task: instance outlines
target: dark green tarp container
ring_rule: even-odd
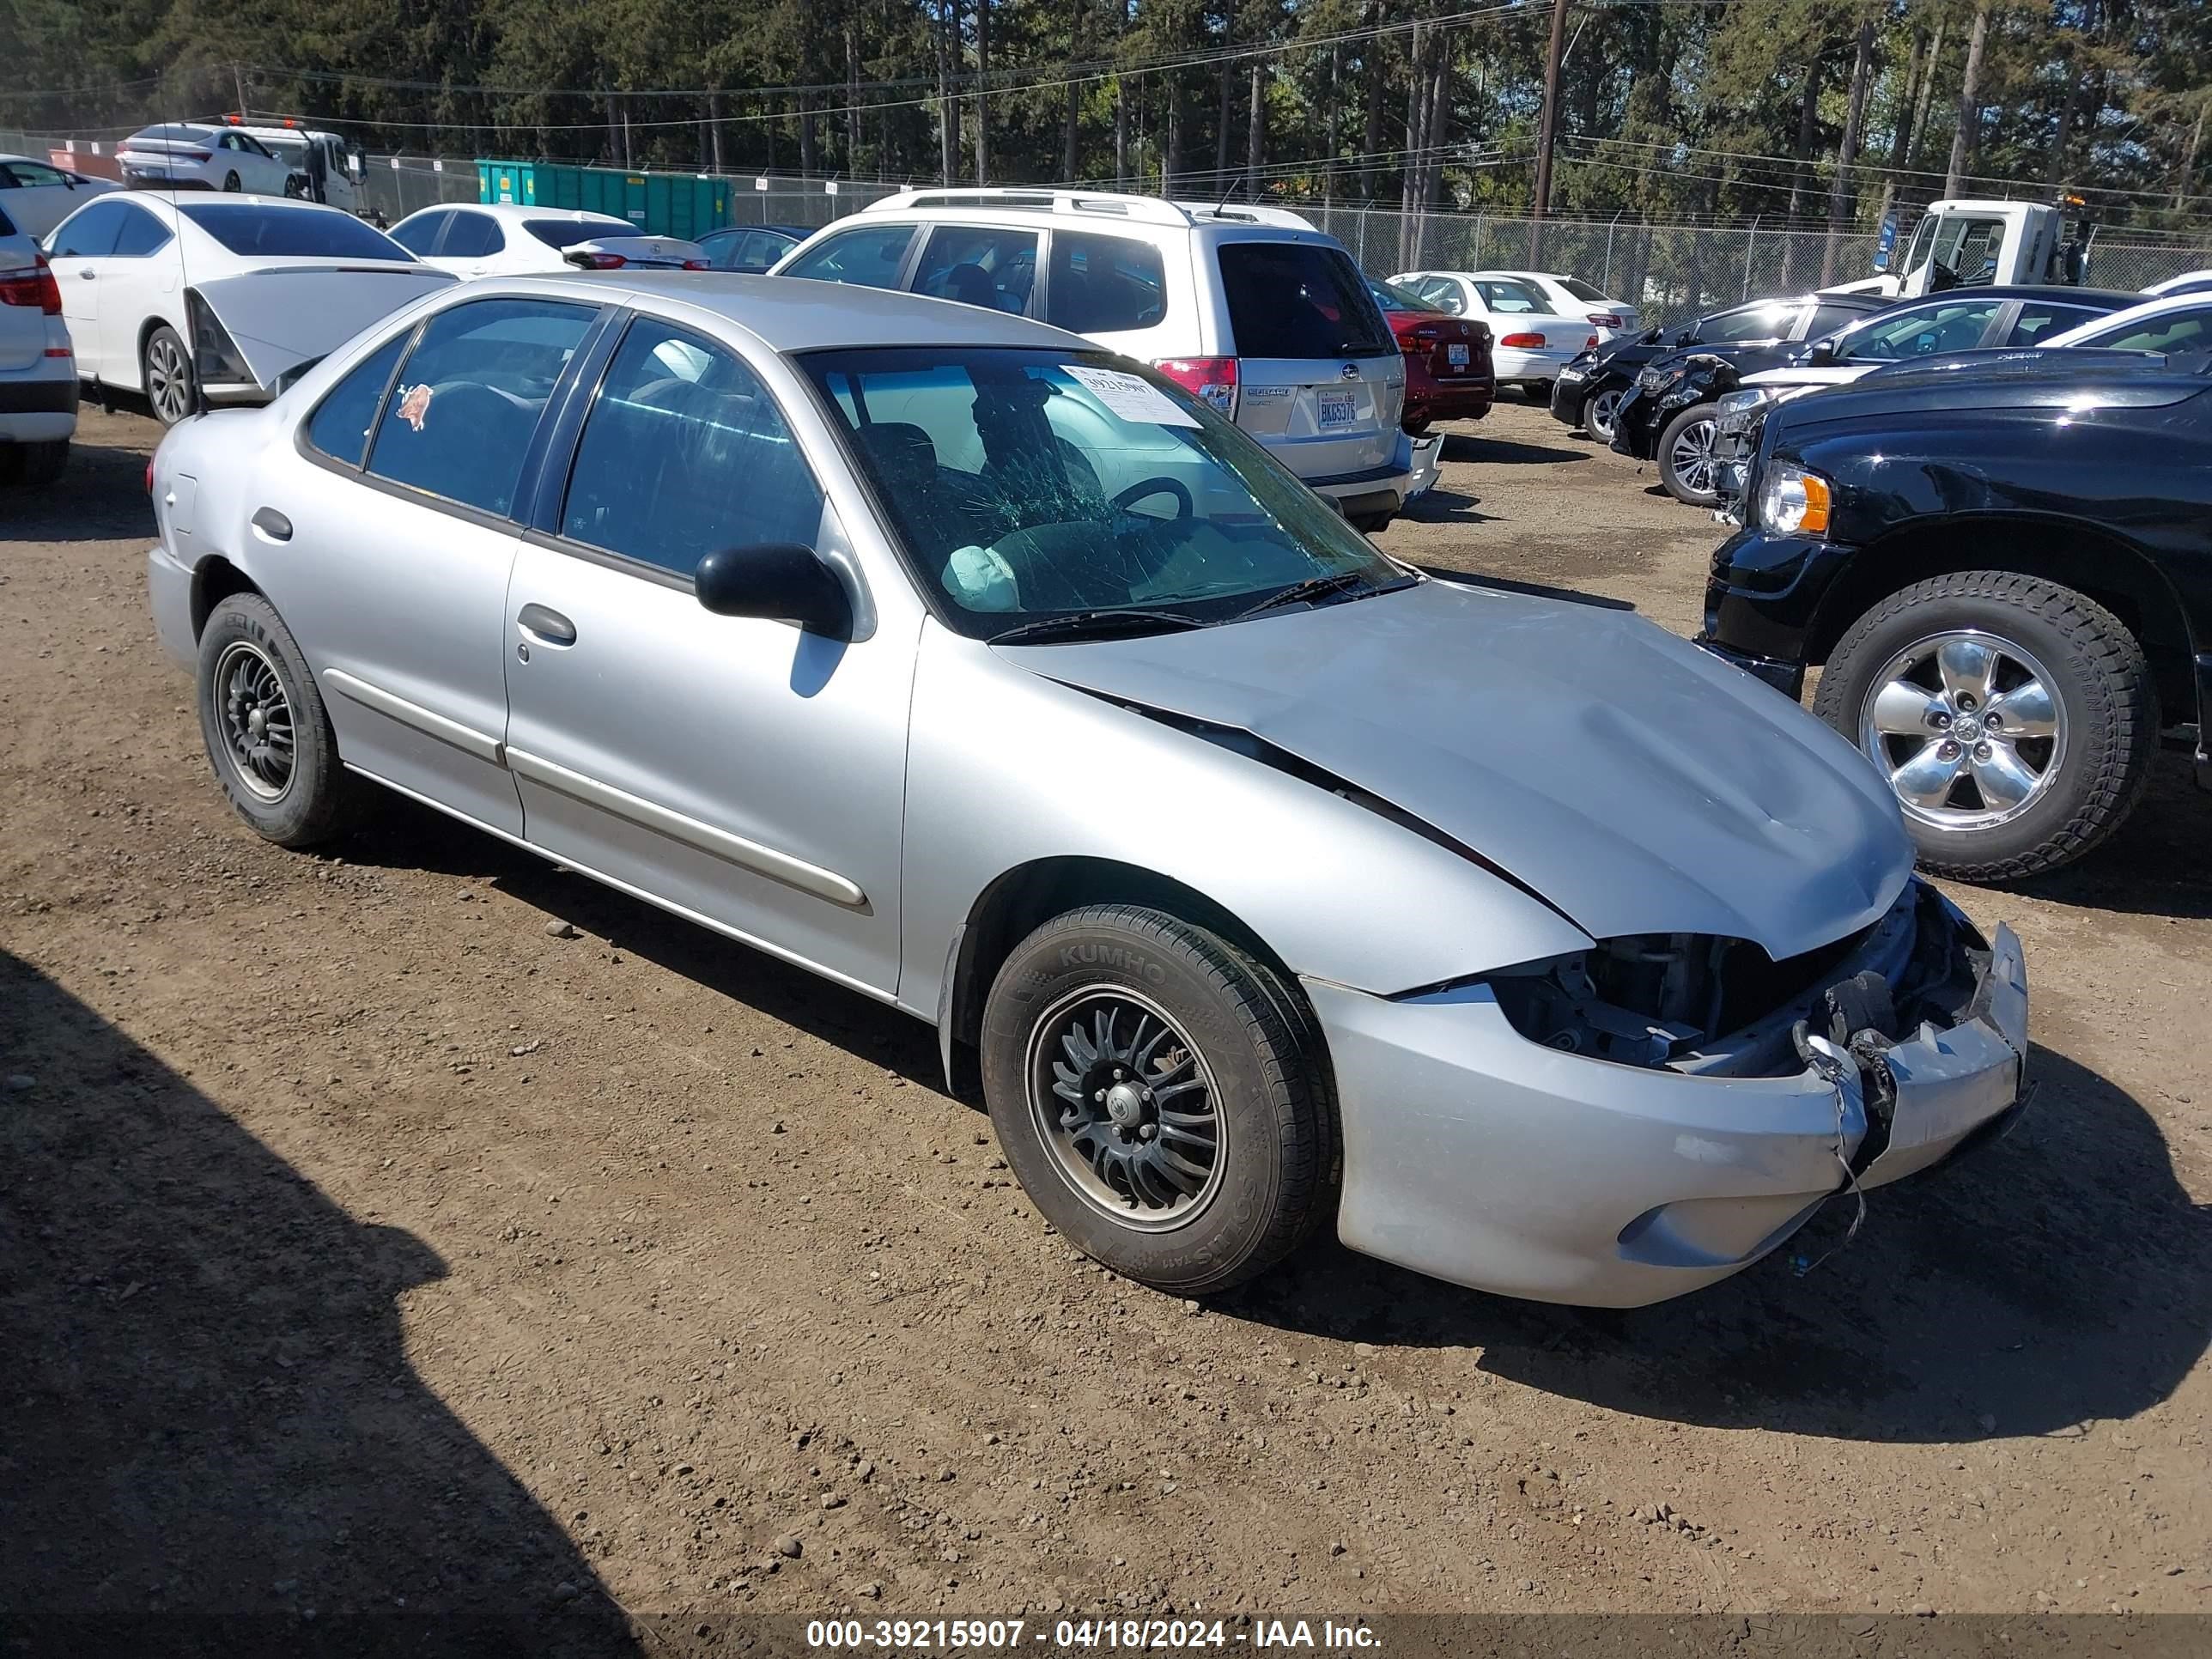
[[[692,240],[732,222],[729,179],[690,173],[644,172],[580,167],[567,164],[478,160],[480,198],[483,202],[602,213],[627,220],[645,234]]]

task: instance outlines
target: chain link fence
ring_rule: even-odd
[[[1577,276],[1611,297],[1638,307],[1647,323],[1683,320],[1741,300],[1801,293],[1873,276],[1878,238],[1869,233],[1796,229],[1663,226],[1629,220],[1577,221],[1437,212],[1417,214],[1336,204],[1300,204],[1297,210],[1345,244],[1364,270],[1376,277],[1413,270],[1536,269]],[[2212,267],[2212,246],[2098,240],[2091,244],[2085,280],[2094,286],[2134,290],[2185,271]],[[1898,238],[1900,249],[1910,238],[1909,224]]]

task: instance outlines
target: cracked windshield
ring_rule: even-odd
[[[1164,629],[1227,621],[1276,596],[1340,600],[1418,580],[1389,560],[1233,426],[1131,363],[1099,355],[972,349],[832,351],[805,358],[891,516],[914,569],[943,601],[939,612],[968,635],[988,638],[1076,621]]]

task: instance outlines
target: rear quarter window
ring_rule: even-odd
[[[1396,354],[1396,343],[1356,267],[1342,249],[1313,243],[1238,240],[1221,243],[1216,255],[1227,305],[1235,355],[1249,357],[1304,360]]]
[[[1169,310],[1164,258],[1152,244],[1126,238],[1056,230],[1051,246],[1046,320],[1056,326],[1085,334],[1151,329],[1166,320]]]

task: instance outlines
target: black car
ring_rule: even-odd
[[[1634,386],[1640,370],[1655,358],[1687,346],[1724,347],[1755,344],[1774,345],[1819,337],[1887,301],[1855,295],[1818,295],[1751,301],[1706,314],[1680,326],[1652,326],[1632,338],[1613,341],[1577,356],[1563,368],[1554,384],[1550,406],[1553,417],[1601,442],[1610,442],[1613,430],[1612,410]]]
[[[813,232],[805,227],[762,224],[716,230],[696,239],[714,269],[750,274],[763,273]]]
[[[1644,374],[1656,391],[1637,398],[1633,410],[1649,430],[1661,430],[1685,410],[1712,410],[1714,420],[1709,471],[1703,454],[1686,452],[1680,459],[1684,483],[1700,486],[1693,495],[1678,489],[1668,464],[1678,459],[1670,452],[1662,456],[1662,477],[1680,498],[1730,510],[1740,493],[1743,440],[1750,410],[1760,402],[1790,392],[1852,382],[1869,373],[1956,352],[2023,348],[2142,302],[2140,293],[2045,285],[1979,287],[1894,302],[1826,337],[1789,346],[1773,363],[1702,362],[1703,354],[1677,353],[1656,360]],[[1741,379],[1756,374],[1754,386],[1731,398]]]
[[[2038,350],[1887,368],[1858,383],[1769,405],[1758,415],[1745,490],[1747,524],[1714,555],[1699,643],[1795,697],[1810,665],[1824,665],[1814,708],[1868,754],[1894,789],[1925,868],[1970,880],[2005,880],[2053,869],[2082,855],[2118,826],[2139,795],[2160,725],[2196,724],[2198,781],[2212,786],[2202,730],[2212,667],[2212,353],[2173,356],[2080,349]]]

